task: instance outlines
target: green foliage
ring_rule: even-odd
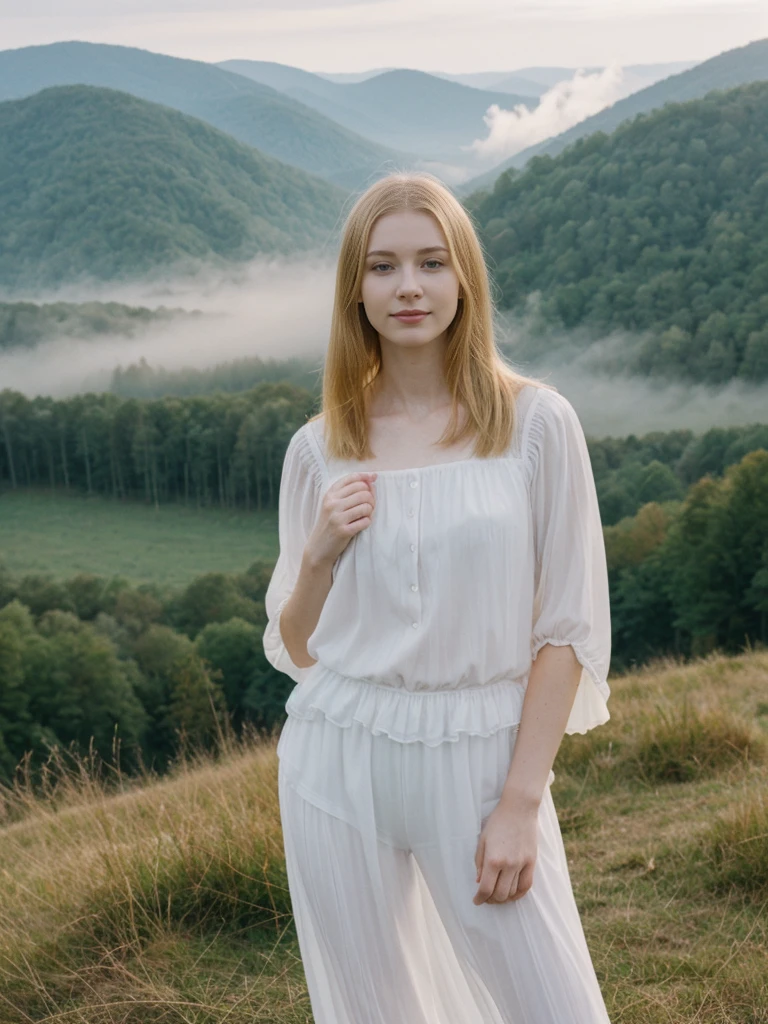
[[[119,367],[113,372],[109,390],[123,398],[158,398],[166,396],[184,397],[219,392],[230,393],[247,391],[262,383],[287,383],[319,394],[321,382],[321,369],[317,359],[298,357],[276,360],[253,356],[222,363],[206,369],[187,367],[177,370],[167,370],[163,367],[153,367],[142,357],[137,364],[132,364],[125,368]]]
[[[291,436],[311,411],[313,395],[288,383],[263,383],[250,391],[233,396],[220,395],[151,401],[123,400],[109,393],[81,395],[59,401],[41,396],[31,400],[16,391],[0,391],[0,484],[7,480],[11,486],[40,484],[121,498],[141,498],[156,506],[171,501],[198,506],[276,508],[283,457]]]
[[[521,312],[530,293],[540,292],[539,312],[544,321],[570,328],[582,325],[605,332],[620,328],[643,334],[631,370],[643,374],[663,374],[716,384],[738,376],[751,381],[768,379],[768,241],[768,82],[759,82],[684,104],[674,104],[621,125],[610,137],[600,132],[578,141],[555,159],[536,156],[521,175],[501,175],[492,193],[482,195],[470,206],[493,265],[504,305]]]
[[[41,342],[62,337],[91,338],[106,334],[132,337],[153,324],[199,319],[203,314],[197,311],[191,312],[181,309],[131,307],[114,302],[57,303],[39,304],[28,302],[0,302],[0,349],[19,347],[33,348]]]
[[[48,87],[84,84],[118,90],[200,119],[232,137],[288,165],[353,188],[363,185],[397,154],[345,128],[290,97],[238,74],[232,74],[207,62],[178,58],[133,47],[72,41],[0,51],[0,101],[34,94]]]
[[[80,574],[59,583],[43,573],[15,579],[0,569],[0,779],[11,778],[18,763],[27,754],[36,773],[52,746],[85,753],[91,744],[104,760],[129,772],[146,763],[163,772],[188,746],[198,750],[214,747],[221,733],[231,727],[238,733],[246,727],[269,730],[284,719],[284,707],[292,682],[269,664],[263,651],[264,596],[271,574],[272,564],[256,562],[243,574],[208,573],[181,590],[164,592],[155,587],[132,587],[125,579]]]
[[[116,91],[83,86],[46,89],[26,99],[0,104],[0,174],[5,184],[0,199],[0,284],[13,287],[52,285],[87,277],[107,280],[196,265],[203,261],[243,261],[259,253],[284,253],[326,242],[339,214],[345,193],[328,183],[269,158],[196,119]]]

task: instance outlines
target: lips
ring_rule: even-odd
[[[417,310],[411,310],[407,311],[403,311],[392,316],[404,323],[414,323],[419,322],[425,318],[429,313],[425,311]]]

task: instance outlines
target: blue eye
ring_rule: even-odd
[[[444,265],[439,259],[433,258],[425,261],[425,265],[428,264],[436,264],[435,268],[431,267],[428,269],[438,269]],[[372,265],[371,269],[375,271],[382,267],[391,267],[391,264],[385,263],[379,263]]]

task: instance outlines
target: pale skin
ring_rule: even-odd
[[[447,240],[437,220],[423,211],[403,210],[381,216],[371,230],[359,299],[381,342],[382,365],[369,406],[369,439],[380,469],[408,468],[467,457],[472,445],[453,448],[435,447],[449,420],[451,397],[442,370],[449,326],[456,313],[462,289],[447,247]],[[571,646],[543,646],[531,667],[518,733],[501,798],[481,830],[475,856],[477,890],[473,903],[506,903],[522,898],[532,886],[538,846],[538,811],[575,697],[582,668]],[[332,566],[355,535],[370,527],[376,509],[375,471],[348,474],[331,484],[323,498],[317,520],[306,544],[297,581],[280,617],[281,636],[291,659],[299,668],[313,665],[306,642],[315,629],[332,584]],[[394,314],[417,308],[427,313],[419,323],[402,322]]]

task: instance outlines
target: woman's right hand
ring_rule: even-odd
[[[378,475],[374,472],[358,472],[343,477],[333,483],[324,494],[316,524],[307,541],[305,552],[315,564],[333,564],[354,536],[370,525],[375,505],[375,495],[372,485]]]

